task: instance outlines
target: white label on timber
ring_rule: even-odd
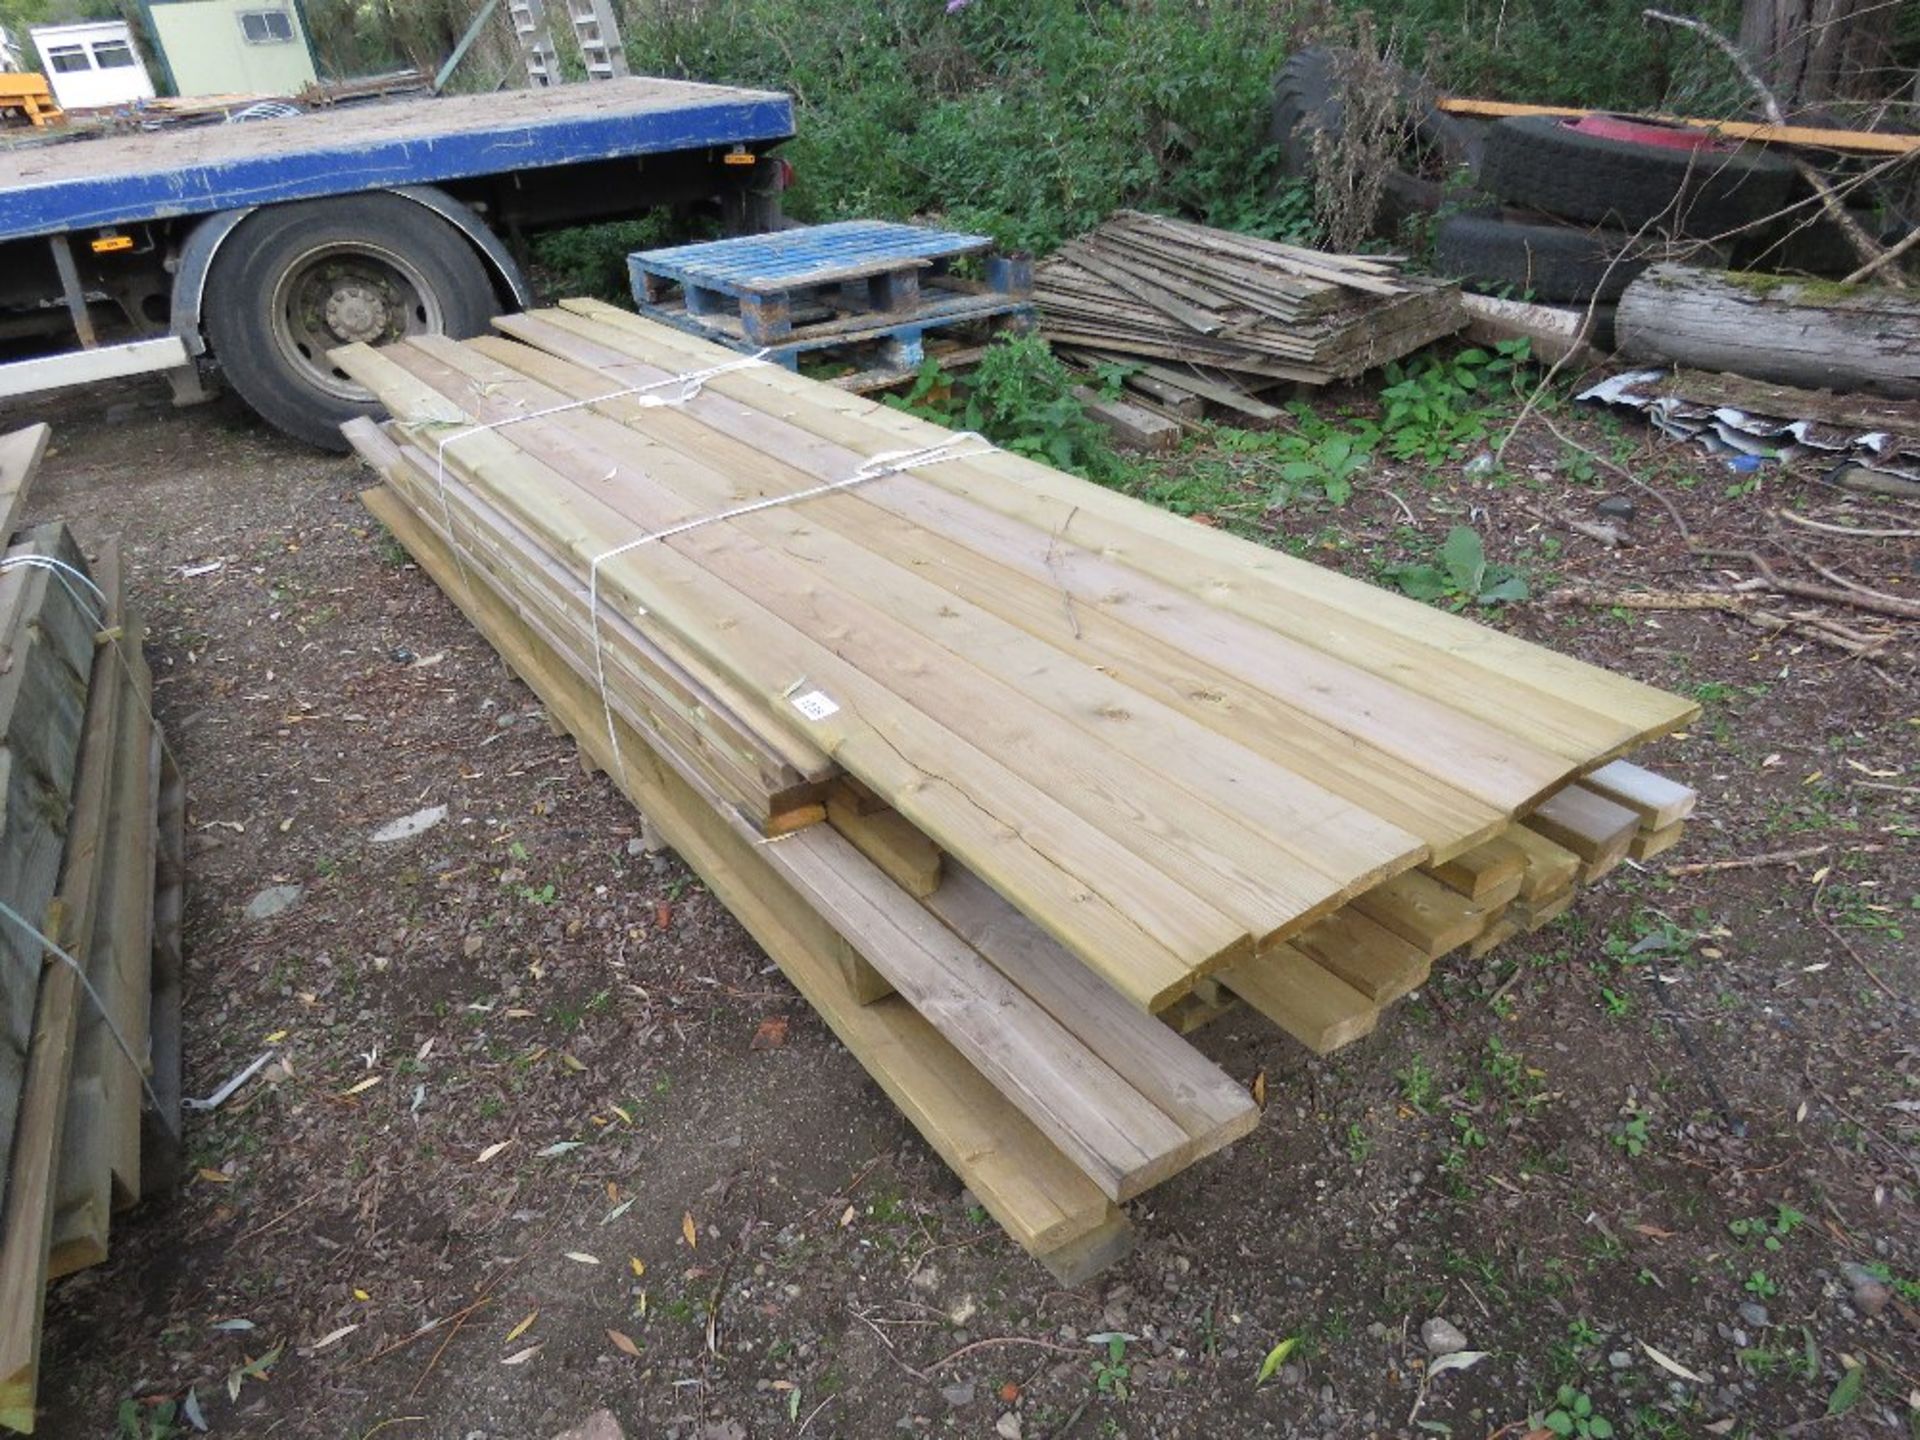
[[[821,721],[838,712],[839,705],[824,693],[818,690],[811,690],[793,697],[791,704],[808,720]]]

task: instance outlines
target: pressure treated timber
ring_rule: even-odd
[[[1508,909],[1495,918],[1492,923],[1468,944],[1466,953],[1471,960],[1481,958],[1521,932],[1524,928],[1522,920]]]
[[[1316,600],[1316,587],[1342,578],[1215,532],[1004,452],[949,461],[916,473],[927,484],[1012,520],[1047,559],[1041,574],[1056,588],[1070,584],[1075,568],[1097,576],[1071,592],[1075,615],[1110,612],[1141,627],[1153,627],[1163,587],[1207,603],[1176,610],[1188,649],[1218,664],[1245,664],[1257,676],[1288,675],[1287,701],[1308,708],[1338,732],[1418,767],[1443,752],[1448,758],[1447,782],[1497,809],[1511,810],[1531,802],[1567,776],[1565,759],[1535,741],[1416,693],[1449,656],[1360,616],[1391,604],[1430,609],[1352,581],[1366,598],[1350,618]],[[949,433],[899,412],[847,408],[851,397],[792,390],[796,379],[756,371],[716,376],[687,410],[703,414],[710,394],[765,399],[771,390],[793,398],[787,419],[818,437],[872,446],[878,433],[901,445],[934,445]],[[581,333],[610,352],[692,365],[713,363],[715,352],[684,336],[664,341],[651,331],[635,336],[611,318],[596,324],[564,310],[499,321],[510,334],[533,335],[536,324]],[[1572,709],[1553,697],[1476,673],[1471,683],[1529,705],[1538,730]],[[1194,535],[1232,541],[1228,556],[1244,574],[1216,575],[1212,556],[1187,557]],[[1265,596],[1261,580],[1281,560],[1317,576],[1283,595]],[[1383,648],[1399,657],[1383,674],[1364,660]],[[1621,738],[1618,722],[1587,717],[1613,740]],[[1611,752],[1577,745],[1579,756]],[[1057,593],[1050,609],[1065,612]]]
[[[1494,808],[1397,757],[1363,745],[1335,725],[1260,688],[1276,674],[1294,674],[1314,660],[1260,628],[1200,605],[1193,599],[1005,517],[947,494],[912,473],[807,506],[809,519],[854,537],[873,533],[859,513],[878,508],[915,526],[889,533],[890,551],[938,575],[955,593],[1065,652],[1081,654],[1112,677],[1407,830],[1437,854],[1451,854],[1495,834],[1503,817]],[[705,392],[679,414],[642,407],[630,397],[607,398],[591,408],[717,461],[728,456],[750,471],[768,466],[770,454],[810,484],[842,479],[865,457],[721,395]],[[540,379],[576,400],[606,394],[606,380],[596,371],[559,357],[620,366],[621,354],[537,317],[502,317],[501,327],[543,348],[477,339],[466,347]],[[654,379],[669,372],[647,367]]]
[[[1366,996],[1377,1005],[1384,1005],[1417,988],[1428,976],[1432,961],[1426,950],[1349,907],[1327,917],[1301,933],[1292,944],[1331,973]]]
[[[0,549],[8,543],[17,527],[18,517],[51,438],[50,428],[42,422],[0,436]]]
[[[923,900],[939,886],[943,869],[940,849],[891,808],[863,810],[859,798],[841,781],[829,787],[826,805],[826,821],[906,892]]]
[[[1583,883],[1604,874],[1626,855],[1632,838],[1639,826],[1639,818],[1634,812],[1579,784],[1569,785],[1546,800],[1526,817],[1526,826],[1580,856]]]
[[[1524,853],[1526,863],[1518,899],[1535,903],[1571,890],[1576,880],[1581,862],[1580,857],[1572,851],[1550,840],[1543,834],[1527,825],[1515,825],[1502,837]]]
[[[1697,791],[1626,760],[1615,760],[1582,776],[1580,784],[1604,797],[1635,812],[1644,830],[1663,830],[1692,816],[1697,802]]]
[[[1379,1007],[1296,948],[1285,944],[1255,959],[1220,971],[1217,978],[1227,989],[1316,1054],[1326,1054],[1369,1033],[1378,1021]]]
[[[1656,830],[1642,829],[1636,832],[1630,843],[1629,852],[1633,859],[1643,861],[1656,857],[1677,845],[1684,837],[1686,821],[1678,821]]]
[[[1187,1131],[1197,1153],[1209,1153],[1249,1132],[1258,1123],[1258,1111],[1246,1091],[1215,1065],[1170,1035],[1160,1022],[1125,1004],[1114,991],[972,874],[956,865],[929,899],[927,908],[1096,1053],[1123,1079]]]
[[[1518,881],[1526,867],[1526,854],[1505,838],[1496,838],[1447,862],[1427,867],[1432,876],[1469,898],[1489,903],[1499,903],[1492,897],[1510,881]],[[1511,895],[1503,895],[1498,898],[1504,900]]]
[[[1528,743],[1577,760],[1596,751],[1607,756],[1677,728],[1698,715],[1697,705],[1458,617],[1211,529],[1014,456],[1003,454],[926,471],[935,482],[1055,533],[1071,518],[1077,540],[1296,638],[1494,726],[1526,724]],[[758,371],[717,376],[708,387],[737,397],[745,386],[777,389],[796,399],[795,419],[810,428],[830,425],[827,415],[859,418],[870,431],[889,431],[908,446],[937,443],[947,432],[916,418],[840,392],[812,389],[798,376]],[[588,333],[643,359],[677,345],[676,353],[710,365],[730,355],[682,336],[669,342],[659,327],[597,301],[565,301],[562,308]]]
[[[1513,902],[1505,913],[1510,916],[1528,933],[1535,932],[1572,908],[1577,892],[1570,887],[1553,897],[1537,902],[1521,900]]]
[[[1088,1179],[900,997],[860,1006],[844,990],[830,958],[835,933],[771,866],[768,850],[747,840],[630,730],[621,740],[631,762],[622,788],[777,963],[916,1128],[1021,1246],[1042,1259],[1105,1231],[1109,1244],[1118,1212]],[[594,690],[565,668],[547,662],[513,615],[479,588],[464,589],[450,552],[391,491],[364,493],[362,500],[518,673],[614,775]]]
[[[41,977],[30,1051],[13,1141],[4,1225],[0,1232],[0,1425],[27,1434],[34,1430],[45,1291],[55,1203],[56,1168],[61,1154],[75,1035],[83,993],[79,974],[65,963],[50,963]],[[124,668],[111,638],[95,648],[59,891],[49,912],[47,930],[70,955],[83,956],[88,952],[107,837],[105,833],[122,708],[118,702]],[[117,616],[121,597],[118,549],[106,549],[93,573],[109,618]]]
[[[1471,940],[1487,927],[1493,912],[1423,874],[1412,871],[1388,881],[1352,902],[1356,912],[1420,948],[1431,959]]]
[[[79,588],[63,584],[42,561],[84,566],[83,557],[64,525],[32,528],[6,551],[8,566],[0,572],[0,895],[30,921],[43,916],[59,882],[94,652],[94,618],[82,604]],[[38,942],[9,920],[0,924],[0,1177],[6,1176],[34,1019],[42,956]]]
[[[1349,810],[1337,797],[1298,777],[1272,769],[1199,724],[1143,699],[1096,668],[1085,666],[919,579],[905,567],[874,562],[898,549],[893,533],[872,536],[864,546],[825,533],[815,520],[835,499],[824,497],[804,515],[776,508],[689,537],[688,549],[745,560],[726,572],[768,606],[798,607],[802,595],[775,589],[779,554],[819,567],[804,599],[837,620],[838,653],[878,678],[891,655],[859,645],[864,600],[902,625],[896,640],[907,655],[916,640],[938,644],[954,658],[936,669],[901,674],[898,694],[912,694],[929,714],[958,732],[993,722],[972,719],[978,710],[1031,716],[1027,744],[1001,756],[1031,780],[1070,779],[1089,741],[1101,761],[1079,790],[1114,770],[1122,754],[1141,767],[1131,786],[1138,800],[1140,840],[1177,859],[1207,897],[1246,922],[1257,944],[1412,858],[1413,839]],[[759,496],[740,492],[730,468],[725,478],[693,467],[710,445],[678,464],[657,457],[645,477],[670,486],[669,505],[683,505],[692,518]],[[598,416],[572,417],[567,436],[554,435],[542,455],[556,465],[564,441],[581,450],[582,479],[606,476],[630,433]],[[490,421],[502,418],[513,372],[479,367],[473,376],[486,390],[454,396]],[[1058,749],[1037,705],[1085,732],[1084,740]],[[419,348],[472,367],[472,349],[427,340]],[[562,400],[556,391],[531,388],[515,397],[537,410]],[[764,552],[727,535],[735,527],[768,543]],[[410,346],[386,352],[402,364],[419,364]],[[649,528],[678,521],[644,512],[634,516]],[[859,577],[842,593],[836,583],[841,575]],[[1017,687],[1002,683],[1002,674],[1031,682]],[[1203,874],[1228,888],[1202,889]],[[1232,848],[1206,847],[1209,834]]]
[[[153,942],[154,822],[148,667],[140,651],[144,631],[130,610],[123,617],[118,648],[125,661],[113,775],[104,822],[103,855],[86,958],[87,978],[106,1009],[84,1000],[77,1028],[57,1184],[48,1273],[54,1279],[106,1260],[111,1213],[132,1203],[141,1194],[139,1124],[148,1033],[149,971]],[[137,1071],[114,1037],[116,1031],[143,1066]]]
[[[149,1054],[151,1099],[141,1113],[140,1166],[143,1199],[166,1193],[178,1182],[183,1164],[181,990],[183,961],[181,933],[185,894],[185,785],[157,723],[153,728],[152,751],[156,837],[154,944],[150,984]]]

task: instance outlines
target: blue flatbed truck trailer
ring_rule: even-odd
[[[335,345],[431,331],[462,337],[481,332],[495,315],[532,301],[519,261],[527,236],[558,227],[634,217],[661,207],[714,210],[730,233],[773,227],[786,166],[766,153],[794,132],[791,99],[776,93],[636,77],[575,85],[343,107],[279,120],[213,125],[0,148],[0,399],[137,374],[166,374],[182,404],[205,397],[216,378],[282,431],[328,449],[344,449],[339,424],[375,409],[371,397],[326,360]]]

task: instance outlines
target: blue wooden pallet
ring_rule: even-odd
[[[928,332],[975,322],[1023,328],[1032,325],[1030,261],[991,254],[990,238],[882,221],[851,221],[644,252],[628,257],[635,299],[641,312],[706,339],[748,352],[762,351],[792,369],[804,353],[830,350],[864,368],[836,383],[862,388],[891,382],[918,369]],[[951,273],[952,262],[966,256],[981,260],[985,281],[966,281]]]
[[[1002,315],[1030,315],[1031,267],[1024,258],[992,256],[990,238],[882,221],[849,221],[632,254],[628,262],[636,304],[643,313],[736,348],[768,349],[790,365],[800,351],[891,339],[900,354],[919,353],[920,336],[927,328]],[[965,256],[982,259],[985,283],[961,281],[950,272],[953,261]]]

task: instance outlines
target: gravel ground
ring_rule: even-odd
[[[1912,642],[1876,666],[1720,615],[1554,604],[1555,585],[1684,586],[1678,538],[1641,493],[1640,547],[1610,552],[1539,517],[1590,511],[1602,489],[1556,445],[1519,451],[1519,487],[1466,477],[1460,466],[1379,468],[1342,508],[1230,509],[1229,520],[1362,574],[1471,517],[1544,596],[1499,617],[1514,630],[1702,698],[1703,721],[1650,762],[1702,790],[1702,816],[1680,852],[1612,876],[1574,915],[1481,961],[1452,960],[1363,1045],[1316,1063],[1253,1017],[1228,1017],[1195,1043],[1269,1098],[1257,1132],[1136,1203],[1133,1257],[1081,1290],[1062,1290],[1003,1237],[680,862],[639,853],[636,814],[547,727],[539,705],[357,505],[358,465],[302,450],[225,409],[169,410],[156,389],[40,407],[57,437],[30,513],[125,537],[158,677],[157,702],[191,789],[186,1090],[202,1096],[264,1051],[273,1062],[221,1109],[189,1119],[189,1183],[122,1220],[109,1263],[58,1285],[48,1307],[45,1435],[159,1437],[188,1395],[216,1436],[546,1438],[604,1405],[636,1436],[1521,1436],[1534,1420],[1585,1436],[1906,1435],[1920,1410],[1916,995]],[[1852,523],[1913,527],[1913,507],[1841,508],[1830,493],[1776,477],[1737,497],[1693,455],[1670,449],[1630,457],[1715,544],[1747,545],[1781,502]],[[1259,460],[1203,445],[1168,462],[1155,486],[1260,495]],[[1874,587],[1913,595],[1913,542],[1807,544]],[[1678,864],[1819,848],[1794,862],[1670,876]],[[411,839],[375,841],[388,821],[445,806],[445,816]],[[1560,415],[1595,450],[1621,446],[1620,428]],[[1463,1346],[1485,1358],[1445,1374],[1434,1355]]]

